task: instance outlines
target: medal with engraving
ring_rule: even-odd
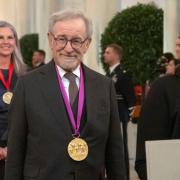
[[[8,76],[7,82],[5,79],[3,74],[1,70],[0,71],[0,79],[2,83],[6,89],[7,91],[3,94],[2,99],[4,103],[9,104],[10,104],[13,94],[14,93],[10,92],[10,86],[12,78],[14,67],[13,63],[11,63],[9,67]]]
[[[8,91],[4,93],[2,97],[3,101],[7,104],[10,104],[13,94],[12,92]]]
[[[86,142],[81,138],[74,138],[73,141],[72,139],[68,145],[68,153],[71,158],[76,161],[81,161],[85,159],[86,159],[86,158],[88,155],[88,146]]]
[[[84,103],[84,81],[82,69],[80,66],[80,78],[79,91],[78,108],[77,117],[77,121],[75,121],[75,118],[71,108],[70,103],[68,100],[68,98],[62,82],[60,75],[59,75],[57,67],[56,68],[59,84],[64,101],[68,114],[70,122],[71,125],[74,132],[72,134],[73,139],[68,143],[67,151],[71,159],[72,159],[75,161],[81,161],[87,158],[88,154],[88,145],[86,141],[81,137],[80,132],[80,125],[82,114]]]

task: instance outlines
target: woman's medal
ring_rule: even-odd
[[[13,96],[13,94],[14,93],[10,92],[10,86],[12,78],[14,67],[13,63],[11,63],[9,67],[8,76],[7,82],[5,79],[1,70],[0,71],[0,79],[2,83],[6,89],[7,91],[3,94],[2,99],[4,103],[9,104],[11,103],[11,100]]]
[[[4,93],[2,97],[4,103],[5,102],[6,104],[10,104],[11,102],[12,96],[13,98],[13,93],[9,91],[8,91]]]

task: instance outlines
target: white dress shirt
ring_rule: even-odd
[[[66,92],[68,99],[69,101],[69,93],[68,89],[69,87],[69,83],[70,83],[68,79],[63,76],[67,73],[67,72],[59,66],[57,64],[56,66],[58,70],[58,72],[60,76]],[[76,75],[76,83],[79,90],[80,78],[80,64],[72,73]]]
[[[113,71],[120,63],[119,62],[115,64],[114,65],[109,67],[110,73],[114,72]]]

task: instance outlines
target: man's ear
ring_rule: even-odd
[[[49,32],[47,33],[49,45],[52,50],[53,43],[53,40],[51,34]]]
[[[85,44],[84,46],[85,48],[84,52],[86,52],[87,51],[89,47],[91,42],[91,38],[89,38]]]
[[[88,48],[92,40],[93,39],[89,38],[87,44],[87,48]]]

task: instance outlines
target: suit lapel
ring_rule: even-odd
[[[66,110],[64,103],[64,101],[60,90],[56,72],[54,65],[54,62],[52,61],[41,69],[39,77],[39,83],[41,87],[41,90],[43,94],[48,106],[52,113],[52,114],[56,121],[67,135],[67,136],[71,137],[72,132]],[[87,114],[87,121],[81,133],[82,135],[87,127],[89,121],[92,121],[96,119],[95,115],[96,115],[97,108],[96,103],[97,98],[95,89],[97,89],[98,85],[95,77],[90,69],[83,65],[84,76],[85,86],[85,98]]]
[[[56,121],[60,126],[65,133],[69,136],[71,136],[72,133],[70,125],[69,120],[67,117],[67,115],[63,99],[59,86],[58,80],[55,68],[54,63],[52,60],[48,65],[40,70],[39,80],[39,84],[42,92],[46,101],[48,106],[52,113],[52,119],[54,118]]]

